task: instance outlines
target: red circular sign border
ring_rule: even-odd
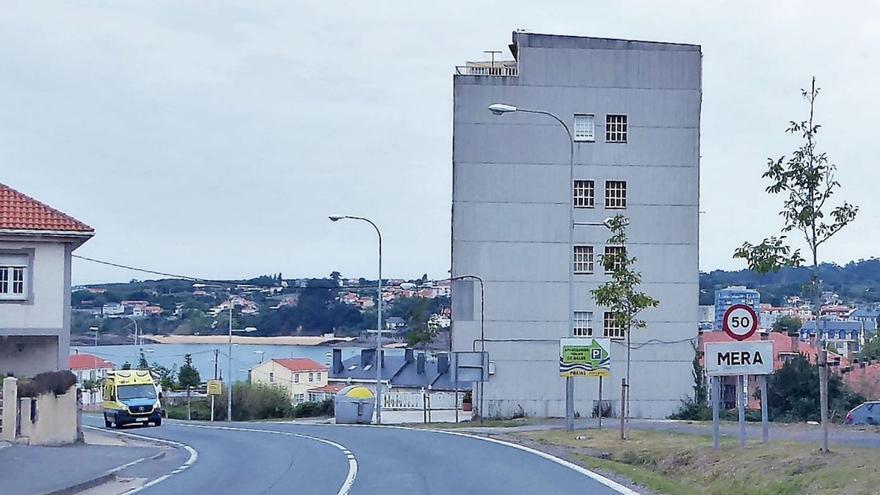
[[[729,307],[725,312],[722,319],[722,328],[725,333],[726,334],[735,340],[740,341],[746,340],[755,334],[758,328],[758,316],[752,307],[744,304],[736,304]],[[747,334],[741,335],[737,335],[729,328],[727,320],[730,313],[736,309],[744,309],[748,311],[752,317],[753,321],[752,327]]]

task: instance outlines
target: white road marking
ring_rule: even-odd
[[[124,492],[123,495],[130,495],[141,491],[162,482],[171,476],[179,473],[187,469],[197,461],[199,455],[197,450],[181,442],[146,436],[126,432],[116,431],[111,431],[104,429],[83,424],[83,428],[92,429],[98,431],[107,432],[121,436],[134,438],[139,440],[165,444],[184,449],[189,453],[189,458],[180,466],[169,474],[161,476],[148,482],[143,485]],[[123,466],[116,467],[112,472],[116,472],[142,461],[143,458]]]
[[[251,432],[289,436],[306,439],[326,444],[335,447],[344,453],[348,461],[348,473],[345,480],[336,495],[349,495],[357,475],[358,469],[358,463],[353,453],[343,445],[330,440],[303,434],[282,431],[250,428],[219,426],[175,423],[175,426],[210,429],[247,432]]]
[[[539,450],[513,443],[493,438],[467,433],[433,429],[415,428],[393,425],[353,424],[341,424],[329,423],[322,426],[356,427],[379,428],[399,429],[413,431],[422,431],[436,433],[453,435],[486,441],[502,445],[524,451],[535,455],[573,470],[617,492],[622,495],[641,495],[640,493],[610,479],[583,467]]]

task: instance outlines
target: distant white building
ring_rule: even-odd
[[[89,405],[99,404],[102,400],[101,381],[106,377],[108,372],[115,369],[115,364],[93,355],[81,353],[77,353],[69,356],[69,369],[76,375],[77,381],[77,385],[82,391],[82,404]],[[84,388],[84,385],[90,385],[89,389]]]
[[[111,316],[120,315],[125,313],[125,307],[120,303],[107,303],[102,306],[102,314],[106,316]]]

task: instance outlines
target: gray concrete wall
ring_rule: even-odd
[[[596,181],[595,208],[575,210],[575,222],[599,222],[620,212],[630,218],[628,251],[638,258],[644,291],[662,301],[660,307],[643,313],[649,327],[633,332],[631,407],[633,416],[662,417],[673,411],[690,391],[693,352],[689,340],[697,335],[700,80],[701,54],[697,46],[517,34],[520,77],[454,76],[453,208],[452,259],[453,275],[476,274],[486,279],[486,336],[490,339],[544,339],[548,342],[486,343],[497,372],[486,387],[487,415],[508,415],[522,408],[529,415],[564,416],[564,380],[558,376],[558,339],[568,334],[568,278],[569,262],[568,223],[569,193],[568,138],[560,125],[547,116],[519,113],[494,116],[486,108],[497,102],[553,112],[572,126],[574,113],[596,114],[596,142],[575,144],[575,178]],[[595,246],[595,274],[575,276],[575,310],[593,311],[594,336],[602,337],[602,313],[588,292],[607,280],[598,261],[609,233],[602,227],[576,227],[575,243]],[[454,349],[469,350],[479,331],[479,293],[453,285]],[[607,113],[625,113],[628,117],[628,143],[604,143],[604,121]],[[616,402],[624,372],[625,345],[613,344],[612,381],[606,383],[604,397]],[[627,180],[627,209],[604,209],[604,181]],[[576,410],[588,416],[597,397],[597,379],[577,379]]]
[[[26,376],[40,372],[67,369],[69,361],[71,266],[71,253],[80,242],[67,242],[57,239],[44,239],[24,240],[20,237],[0,237],[0,252],[30,252],[32,266],[30,268],[30,295],[26,301],[0,301],[0,371],[14,373],[18,376]]]

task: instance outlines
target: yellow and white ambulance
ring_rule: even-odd
[[[105,426],[120,428],[127,424],[153,424],[160,427],[162,420],[161,394],[149,370],[116,370],[108,372],[103,385],[103,411]]]

